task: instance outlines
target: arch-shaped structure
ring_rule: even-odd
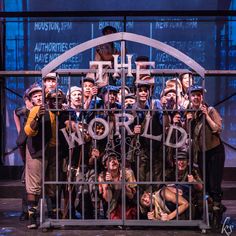
[[[185,54],[175,48],[157,40],[149,38],[148,37],[136,34],[124,32],[120,32],[118,33],[112,34],[104,36],[99,37],[85,42],[78,45],[65,52],[61,55],[56,58],[46,65],[42,70],[42,76],[45,76],[56,68],[61,64],[72,57],[89,49],[97,46],[102,44],[121,40],[130,41],[146,45],[152,47],[168,54],[179,60],[185,64],[202,77],[205,78],[205,69],[195,61]]]

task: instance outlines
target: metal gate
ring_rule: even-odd
[[[159,101],[165,96],[166,73],[170,74],[170,70],[155,69],[154,62],[137,62],[135,70],[131,66],[132,55],[126,55],[126,41],[136,42],[162,51],[176,58],[185,64],[198,78],[196,84],[204,86],[204,80],[205,70],[196,62],[176,49],[158,41],[139,35],[122,32],[105,36],[85,42],[69,50],[51,62],[42,69],[42,78],[53,72],[57,73],[58,84],[60,75],[67,76],[68,86],[68,92],[67,97],[69,101],[71,97],[71,78],[79,75],[81,82],[81,105],[79,109],[73,110],[70,103],[63,107],[59,106],[60,95],[58,85],[56,90],[56,107],[46,111],[54,113],[56,122],[55,134],[56,142],[51,152],[47,142],[47,136],[46,117],[43,117],[42,135],[43,143],[43,166],[42,170],[43,182],[42,195],[40,211],[40,223],[43,228],[68,225],[84,225],[159,226],[197,226],[203,229],[209,228],[208,215],[208,208],[205,190],[205,171],[203,167],[203,173],[194,183],[179,179],[178,159],[182,159],[184,154],[188,157],[186,173],[198,176],[195,170],[194,154],[191,146],[192,134],[188,128],[181,127],[175,123],[167,121],[167,117],[179,114],[183,120],[188,112],[195,112],[190,107],[180,108]],[[90,62],[91,67],[96,64],[97,68],[93,69],[63,70],[56,68],[65,61],[75,55],[91,48],[115,41],[121,41],[120,55],[114,55],[114,65],[109,62]],[[94,86],[98,86],[103,82],[107,85],[99,87],[100,93],[92,96],[88,105],[85,100],[85,83],[91,80],[87,73],[94,74]],[[162,85],[162,98],[155,98],[153,93],[156,80],[152,79],[158,75]],[[134,94],[126,94],[126,82],[131,76],[136,77],[135,86],[131,89]],[[117,95],[117,87],[112,85],[114,81],[120,83],[121,104],[111,102]],[[197,201],[193,202],[195,186],[200,184],[204,188],[199,192]],[[173,77],[182,73],[190,73],[189,69],[180,70],[171,70]],[[176,96],[180,93],[177,79],[172,79]],[[51,160],[55,172],[48,176],[48,164]],[[67,114],[67,125],[61,122],[61,113]],[[127,105],[125,98],[129,97],[135,100],[134,105]],[[55,211],[54,217],[46,215],[49,210]],[[74,112],[80,115],[79,121],[74,116]],[[146,97],[145,107],[140,101]],[[48,189],[53,190],[53,197],[48,193]],[[206,136],[203,131],[203,143]],[[205,160],[203,155],[203,166],[205,165]],[[146,80],[142,79],[146,75]]]

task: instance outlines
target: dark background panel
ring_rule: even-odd
[[[231,17],[219,18],[211,17],[207,18],[197,16],[193,17],[127,17],[126,22],[122,21],[123,17],[90,17],[81,19],[77,18],[57,19],[59,18],[45,19],[30,18],[23,23],[23,19],[8,19],[6,25],[6,43],[5,56],[6,70],[39,70],[57,56],[74,46],[101,35],[102,28],[107,25],[112,25],[119,31],[125,31],[142,35],[162,41],[178,49],[192,58],[207,69],[236,69],[236,44],[235,19]],[[13,0],[4,2],[6,11],[34,11],[101,10],[106,11],[123,10],[213,10],[236,9],[235,1],[204,1],[200,0],[190,1],[176,1],[168,0],[158,1],[154,0],[146,1],[127,1],[119,2],[112,0],[94,1],[69,1],[59,0],[55,1],[33,0],[26,0],[20,1]],[[6,98],[6,136],[6,145],[5,152],[9,152],[15,147],[16,131],[13,121],[13,110],[24,103],[21,98],[25,89],[35,81],[41,83],[41,78],[12,78],[6,78],[6,87],[11,90],[5,90]],[[140,55],[146,55],[156,63],[156,68],[187,68],[184,64],[161,52],[137,43],[127,42],[127,52],[134,55],[133,60]],[[206,100],[213,105],[230,95],[236,91],[236,80],[232,77],[210,77],[205,80],[207,89]],[[224,120],[224,128],[222,134],[222,139],[231,145],[236,147],[236,117],[235,96],[226,102],[216,106]],[[74,57],[62,64],[59,68],[88,68],[89,62],[94,56],[94,48]],[[17,151],[5,156],[5,165],[22,165]],[[236,166],[235,151],[231,148],[227,148],[227,157],[226,166]],[[163,81],[168,78],[157,78],[156,96],[159,96]],[[60,83],[66,93],[68,78],[61,78]],[[73,78],[71,84],[78,85],[80,78]],[[17,94],[10,92],[14,90]],[[115,43],[118,48],[119,43]]]
[[[64,0],[53,0],[49,1],[45,0],[29,0],[29,6],[30,10],[38,11],[55,10],[64,10],[62,11],[71,10],[90,10],[92,11],[97,10],[106,11],[117,10],[115,11],[124,10],[184,10],[214,10],[218,9],[218,0],[208,0],[207,2],[203,0],[194,0],[190,1],[186,0],[179,1],[167,0],[150,0],[146,1],[140,0],[128,0],[124,1],[110,0],[101,0],[103,1],[97,0],[73,0],[67,1],[66,5]],[[221,8],[225,8],[228,1],[225,1]]]

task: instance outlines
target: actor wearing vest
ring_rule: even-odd
[[[195,155],[201,174],[203,174],[203,151],[205,151],[205,162],[206,184],[206,191],[213,200],[213,210],[212,225],[213,229],[219,229],[221,224],[222,215],[224,207],[221,203],[222,197],[222,192],[221,185],[223,174],[225,155],[224,147],[221,141],[220,137],[220,133],[222,129],[222,119],[218,112],[217,112],[215,108],[206,105],[203,101],[203,97],[204,89],[200,86],[190,86],[189,90],[191,106],[192,109],[197,110],[193,113],[187,113],[187,122],[191,121],[191,128],[193,143],[193,151]],[[203,142],[204,134],[205,131],[205,143]],[[204,123],[204,118],[205,120],[205,126]]]
[[[43,132],[42,129],[43,125],[42,120],[42,115],[44,117],[45,156],[45,181],[56,181],[56,131],[56,121],[58,118],[58,129],[65,127],[66,123],[69,119],[69,112],[63,111],[57,112],[55,108],[62,109],[62,104],[64,100],[64,94],[59,90],[52,90],[46,94],[46,105],[34,106],[31,110],[25,126],[25,133],[28,135],[26,153],[26,162],[31,163],[28,169],[26,167],[26,187],[28,195],[30,223],[29,228],[37,228],[37,212],[38,200],[41,193],[42,175],[42,136]],[[48,212],[49,217],[53,217],[56,212],[56,184],[47,184],[45,187],[45,195],[51,199],[52,208],[52,212]],[[62,146],[68,150],[70,149],[64,145],[58,145],[59,149],[58,168],[59,179],[60,181],[62,163],[65,150],[61,150]],[[62,141],[63,136],[60,132],[58,134],[59,142],[67,143],[64,140]],[[73,115],[71,115],[71,120],[74,120]]]

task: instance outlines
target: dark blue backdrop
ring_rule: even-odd
[[[21,19],[7,20],[6,27],[6,70],[39,70],[57,56],[76,45],[101,35],[101,29],[107,25],[112,25],[119,31],[124,31],[124,23],[121,18],[95,18],[56,19],[50,21],[46,19],[28,19],[28,23],[23,23]],[[199,17],[137,17],[127,17],[126,31],[147,36],[164,42],[178,49],[191,57],[207,69],[236,69],[236,44],[235,19],[231,18]],[[161,1],[152,0],[146,1],[128,0],[119,2],[114,0],[92,1],[63,0],[51,1],[39,0],[41,1],[29,0],[22,1],[5,1],[5,11],[34,11],[99,10],[107,11],[112,10],[198,10],[236,9],[236,4],[232,1],[216,1],[212,0],[204,1],[200,0],[182,1],[165,0]],[[227,77],[206,78],[207,95],[206,99],[212,105],[236,91],[236,79]],[[156,68],[186,68],[183,64],[171,57],[161,52],[139,44],[128,42],[127,47],[129,53],[134,54],[134,58],[139,55],[147,55],[151,60],[156,62]],[[216,107],[220,112],[224,120],[224,129],[222,135],[223,140],[236,147],[236,109],[235,96],[225,103]],[[22,104],[22,100],[15,94],[7,91],[7,122],[6,151],[10,150],[15,146],[16,130],[13,124],[13,110]],[[88,68],[89,62],[93,57],[94,53],[93,49],[74,57],[61,65],[61,68]],[[34,81],[41,81],[41,78],[8,78],[6,86],[20,94]],[[5,158],[5,165],[19,165],[21,162],[16,151]],[[236,166],[235,153],[232,148],[227,148],[227,166]],[[160,94],[162,78],[157,78],[156,96]],[[67,82],[66,78],[61,78],[61,84],[66,90]],[[78,79],[73,79],[72,84],[78,83]]]

